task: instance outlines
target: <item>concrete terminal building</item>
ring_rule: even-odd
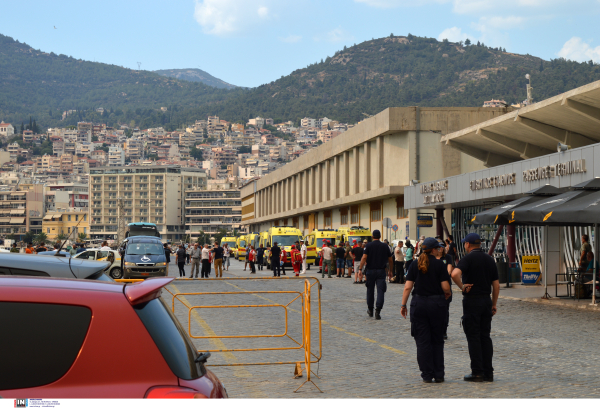
[[[366,120],[329,142],[315,149],[268,175],[243,187],[241,192],[242,206],[242,224],[252,232],[262,231],[272,226],[294,225],[306,234],[314,229],[360,226],[372,229],[382,229],[382,220],[389,217],[399,230],[390,233],[391,239],[403,239],[407,236],[417,237],[417,210],[407,211],[404,202],[404,187],[410,185],[412,180],[433,180],[469,172],[504,163],[505,158],[494,155],[473,156],[440,143],[442,136],[512,112],[513,108],[434,108],[409,107],[405,108],[389,108]],[[431,234],[436,229],[428,228],[420,233]]]

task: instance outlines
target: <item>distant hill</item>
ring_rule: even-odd
[[[486,99],[503,99],[512,104],[526,99],[526,73],[531,74],[535,102],[600,79],[600,64],[580,63],[558,59],[546,61],[534,56],[514,54],[480,44],[465,45],[409,35],[370,40],[341,50],[333,55],[267,84],[251,89],[237,87],[230,89],[213,87],[201,82],[184,81],[147,71],[136,71],[117,66],[80,60],[37,50],[0,34],[0,120],[17,124],[28,122],[31,115],[41,127],[72,125],[81,120],[106,123],[110,125],[131,124],[142,128],[161,126],[171,130],[209,115],[217,115],[229,121],[237,121],[259,116],[299,122],[302,117],[327,117],[343,121],[356,122],[364,117],[363,113],[374,114],[390,106],[481,106]],[[77,109],[75,113],[62,122],[59,114],[68,109]],[[105,113],[101,116],[95,112],[96,107],[104,107]],[[166,70],[171,71],[198,71],[202,70]],[[167,107],[166,113],[159,107]]]
[[[176,69],[156,70],[155,73],[168,77],[194,82],[200,82],[216,88],[231,89],[237,88],[237,86],[228,83],[211,75],[203,70],[194,68],[188,69]]]

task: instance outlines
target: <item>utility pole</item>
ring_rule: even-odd
[[[138,72],[140,70],[141,66],[141,62],[137,62],[138,68]]]
[[[124,240],[125,236],[126,224],[125,220],[124,205],[124,197],[117,197],[118,213],[117,236],[117,246]]]

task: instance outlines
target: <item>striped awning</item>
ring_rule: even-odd
[[[10,224],[21,224],[25,222],[25,217],[14,217],[10,218]]]

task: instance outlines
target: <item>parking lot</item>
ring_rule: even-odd
[[[498,315],[494,318],[492,332],[494,347],[495,383],[465,383],[461,378],[470,371],[466,340],[459,324],[461,313],[460,294],[456,294],[451,309],[449,336],[445,349],[446,382],[442,384],[422,384],[416,361],[416,347],[410,334],[409,321],[400,317],[400,304],[403,285],[389,285],[381,321],[367,318],[364,285],[353,285],[350,279],[321,279],[314,269],[308,272],[308,277],[318,277],[322,284],[322,360],[312,368],[320,376],[315,381],[324,393],[320,393],[308,383],[297,394],[292,393],[306,378],[294,379],[292,365],[277,365],[210,367],[227,386],[230,397],[247,398],[293,398],[430,397],[491,397],[496,398],[533,397],[600,397],[597,382],[600,371],[598,352],[599,314],[591,311],[512,300],[500,299]],[[282,303],[294,299],[288,294],[240,294],[222,295],[184,296],[189,305],[256,305],[251,308],[194,309],[190,315],[193,335],[251,335],[278,334],[285,330],[285,314],[281,308],[255,306]],[[292,291],[302,287],[303,283],[291,280],[243,281],[213,281],[209,280],[177,281],[168,287],[174,293],[237,291]],[[209,362],[213,364],[231,364],[302,359],[300,350],[214,353]],[[293,343],[288,338],[264,338],[236,339],[197,339],[193,342],[201,349],[288,347]],[[288,307],[289,335],[295,339],[301,338],[300,305],[297,300]],[[243,271],[243,263],[234,260],[224,277],[250,277],[249,271]],[[316,301],[313,293],[313,352],[318,353]],[[176,314],[188,330],[188,309],[180,304],[176,306]],[[169,270],[170,276],[178,276],[177,266],[172,263]],[[271,277],[270,271],[257,271],[256,277]],[[170,300],[170,295],[165,291],[163,296]]]

